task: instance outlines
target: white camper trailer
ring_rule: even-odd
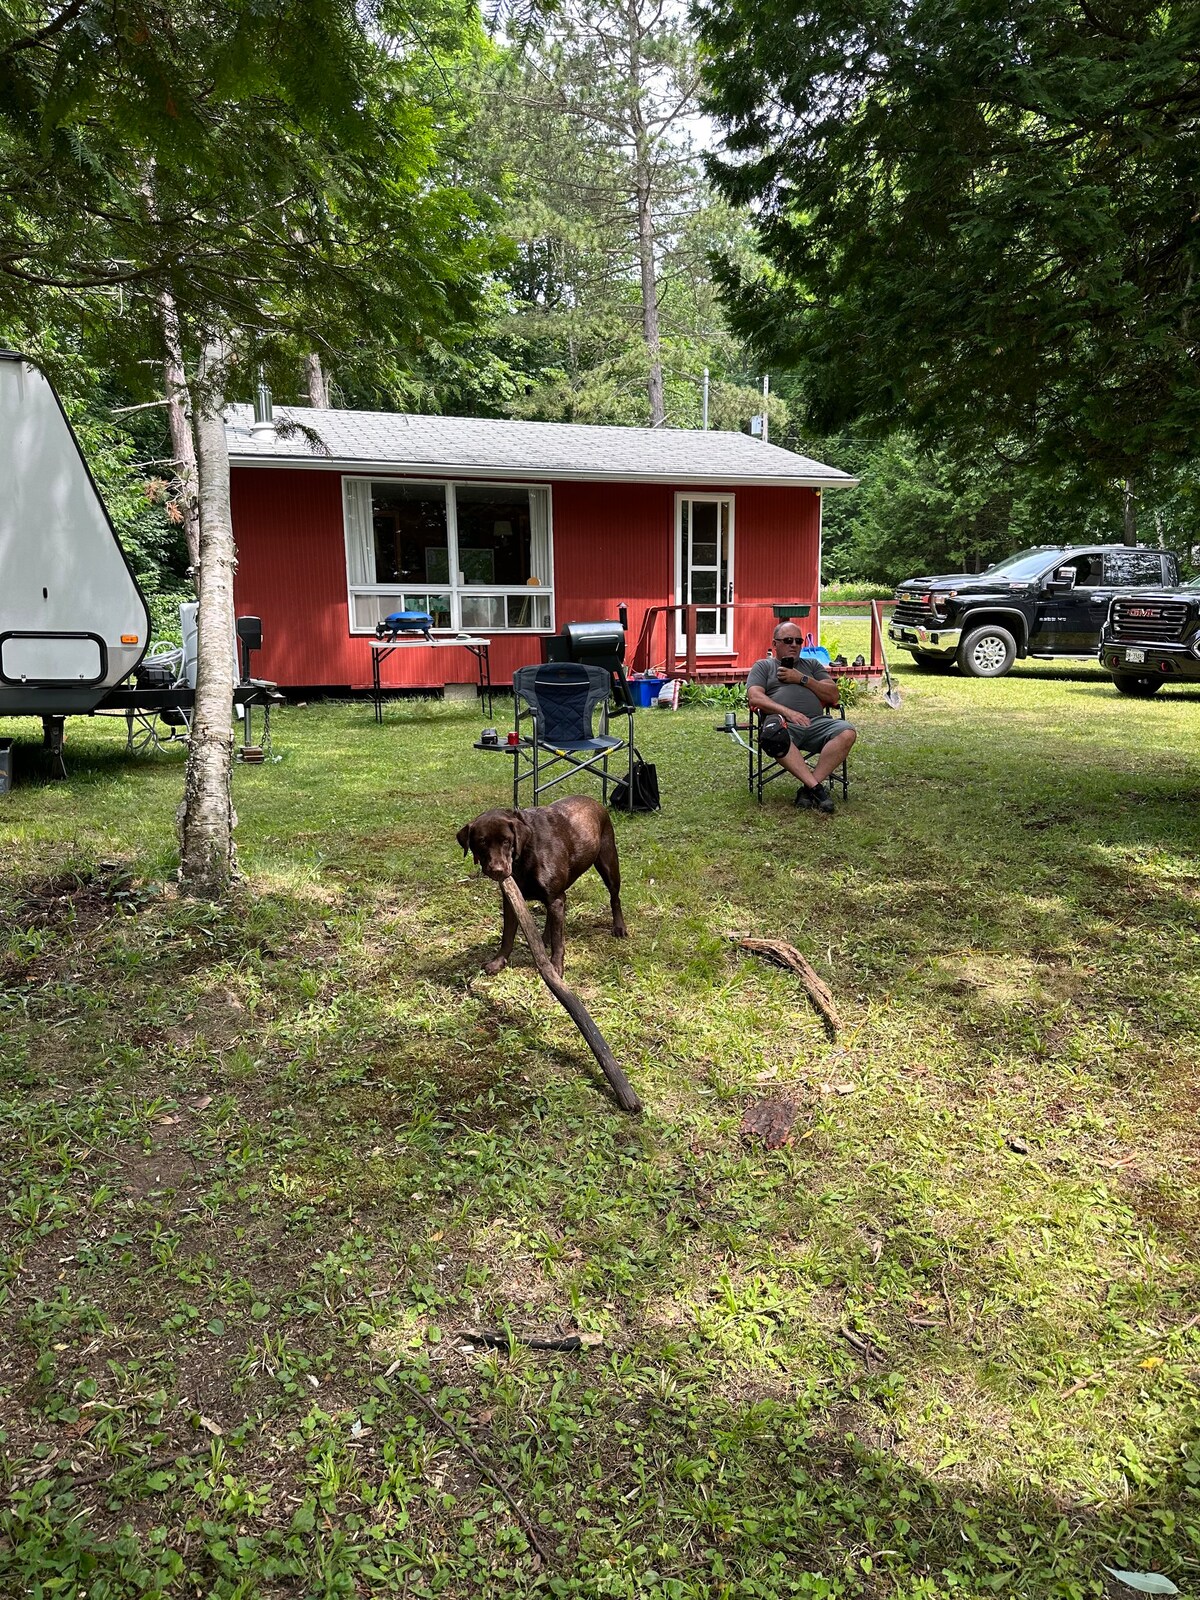
[[[33,361],[0,349],[0,716],[36,715],[50,720],[89,712],[138,665],[148,645],[150,622],[147,606],[54,389]]]

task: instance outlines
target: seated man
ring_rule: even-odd
[[[843,761],[856,740],[856,730],[845,721],[827,713],[840,702],[838,688],[820,663],[812,659],[800,659],[803,637],[794,621],[779,622],[772,638],[772,655],[753,664],[747,680],[749,706],[760,716],[760,743],[763,750],[799,779],[801,786],[795,802],[831,814],[835,804],[824,781]],[[804,754],[818,756],[811,769]]]

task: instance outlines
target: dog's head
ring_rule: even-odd
[[[471,853],[483,875],[498,882],[512,875],[514,863],[521,855],[530,837],[529,825],[522,810],[488,811],[461,828],[456,836],[464,854]]]

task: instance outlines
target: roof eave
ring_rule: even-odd
[[[515,467],[506,463],[492,465],[366,460],[330,457],[299,457],[242,453],[231,447],[229,454],[230,466],[327,470],[395,475],[448,476],[459,479],[527,479],[539,482],[625,482],[697,487],[723,487],[731,484],[750,487],[849,488],[857,486],[860,480],[843,475],[765,475],[729,474],[604,472],[588,470]]]

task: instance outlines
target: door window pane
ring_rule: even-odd
[[[719,615],[714,611],[701,611],[696,612],[696,630],[698,636],[707,635],[714,635],[719,632],[717,619]]]
[[[691,598],[693,603],[712,603],[718,601],[716,572],[694,571],[692,575],[692,589]]]
[[[718,560],[718,505],[711,502],[695,502],[693,506],[693,528],[692,565],[699,567],[716,567]]]

